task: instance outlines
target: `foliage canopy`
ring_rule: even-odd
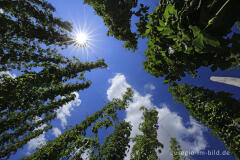
[[[158,122],[158,112],[154,109],[148,109],[144,107],[142,107],[141,110],[143,110],[143,114],[142,119],[143,119],[143,123],[140,124],[139,129],[143,134],[144,135],[135,135],[137,136],[133,138],[133,142],[135,142],[135,143],[132,149],[131,156],[130,160],[137,160],[141,159],[148,160],[157,160],[158,158],[158,153],[161,153],[161,148],[163,148],[163,144],[158,141],[157,136],[157,129],[156,125]]]
[[[233,98],[231,94],[223,92],[219,92],[215,93],[214,91],[200,87],[195,87],[189,86],[185,84],[182,84],[169,89],[169,90],[173,95],[176,100],[180,103],[183,103],[186,107],[186,108],[193,117],[202,124],[211,129],[213,134],[217,135],[225,144],[227,149],[229,149],[234,156],[238,159],[240,158],[240,128],[239,124],[240,120],[240,101]]]
[[[106,67],[104,60],[100,60],[94,63],[82,63],[77,58],[71,59],[63,56],[57,52],[56,47],[65,47],[69,45],[71,40],[68,34],[72,29],[71,24],[53,16],[55,8],[45,0],[31,0],[25,1],[3,0],[0,4],[2,11],[0,14],[1,25],[0,26],[0,106],[0,123],[1,127],[0,132],[0,158],[7,158],[25,145],[30,140],[40,135],[51,128],[50,121],[56,117],[56,110],[76,98],[73,92],[85,89],[91,85],[91,81],[84,78],[84,72],[89,71],[93,69]],[[14,69],[19,75],[16,77],[11,77],[8,73]]]
[[[137,38],[138,40],[137,34],[132,32],[131,29],[131,21],[132,15],[136,15],[136,16],[140,17],[140,21],[145,22],[144,19],[145,15],[148,11],[148,7],[147,7],[142,4],[141,5],[139,10],[137,11],[132,11],[133,8],[137,7],[138,1],[139,0],[100,0],[102,1],[96,0],[84,0],[84,3],[92,6],[95,10],[96,14],[102,17],[106,26],[107,26],[109,30],[107,33],[108,37],[110,35],[121,41],[126,41],[124,45],[124,47],[128,49],[132,49],[134,52],[137,47]],[[141,26],[143,25],[138,24]]]
[[[218,68],[223,70],[230,69],[233,67],[239,67],[240,62],[239,51],[240,51],[239,34],[234,33],[232,37],[224,38],[227,34],[231,32],[231,28],[236,22],[240,20],[240,15],[237,11],[240,4],[239,0],[226,1],[206,1],[196,0],[186,1],[180,0],[176,1],[170,0],[162,0],[157,8],[148,17],[149,20],[146,26],[146,30],[143,36],[149,38],[148,47],[145,53],[148,59],[143,64],[146,71],[157,77],[161,76],[165,78],[165,84],[169,83],[173,85],[176,81],[180,81],[183,76],[187,73],[195,77],[198,69],[202,66],[210,66],[212,71],[214,71]]]
[[[28,160],[37,159],[51,160],[54,159],[82,159],[82,154],[88,151],[91,153],[92,159],[105,159],[111,157],[122,157],[125,155],[125,151],[128,145],[131,128],[130,124],[126,122],[118,122],[117,111],[120,110],[125,110],[132,96],[132,92],[130,87],[122,97],[122,99],[114,99],[110,102],[105,105],[101,110],[95,112],[93,115],[89,116],[84,120],[73,128],[67,131],[63,134],[58,137],[54,140],[46,142],[48,143],[35,151],[36,152],[29,156],[22,159]],[[101,147],[97,136],[99,128],[107,128],[115,125],[114,133],[108,136]],[[95,136],[86,136],[86,130],[90,127]],[[94,149],[100,152],[94,156]]]

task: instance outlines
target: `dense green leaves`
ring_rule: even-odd
[[[146,30],[143,36],[149,38],[148,47],[145,53],[148,59],[143,63],[145,70],[157,77],[161,76],[165,78],[165,83],[175,84],[175,82],[180,80],[186,73],[196,77],[197,69],[203,66],[210,66],[213,72],[218,68],[223,70],[230,69],[235,66],[239,67],[239,48],[232,44],[239,44],[239,40],[236,40],[237,35],[236,32],[232,38],[224,38],[227,34],[231,32],[231,27],[239,20],[240,15],[233,11],[238,9],[234,5],[240,5],[239,1],[234,0],[223,7],[225,1],[218,2],[194,0],[190,1],[166,1],[162,0],[157,8],[148,17],[149,20],[146,26]],[[214,17],[215,20],[209,25],[208,21]],[[222,21],[229,15],[227,22]],[[220,9],[222,14],[215,14],[219,12]],[[230,5],[234,9],[230,11]]]
[[[148,43],[148,47],[145,52],[147,59],[143,64],[146,71],[157,77],[161,76],[165,78],[164,83],[173,85],[188,73],[193,77],[197,76],[197,70],[201,67],[210,67],[212,71],[216,71],[218,69],[225,70],[240,66],[239,46],[240,46],[239,40],[235,40],[240,35],[235,33],[233,37],[224,37],[231,32],[231,27],[240,20],[240,15],[238,11],[240,3],[238,0],[230,0],[217,1],[207,0],[203,1],[199,0],[192,0],[188,1],[180,0],[175,1],[171,0],[161,0],[158,7],[150,14],[148,14],[148,9],[149,8],[140,3],[140,9],[135,12],[130,9],[137,7],[137,1],[111,0],[98,1],[96,0],[85,0],[84,2],[92,6],[98,15],[104,19],[104,22],[109,29],[109,34],[119,40],[126,41],[124,47],[129,48],[136,49],[137,43],[137,39],[140,37],[149,39]],[[132,33],[130,24],[132,15],[135,15],[140,18],[140,22],[136,23],[137,29],[137,33]]]
[[[213,47],[219,47],[220,45],[219,41],[215,40],[212,38],[208,37],[208,36],[203,34],[199,28],[195,26],[190,26],[188,27],[192,30],[193,34],[194,37],[193,42],[192,42],[195,47],[195,50],[200,52],[206,45],[209,45]]]
[[[186,156],[185,158],[184,152],[183,152],[179,143],[176,138],[171,138],[170,141],[170,152],[173,158],[173,160],[187,160]],[[188,159],[191,160],[192,160],[192,158]]]
[[[144,135],[135,135],[137,136],[133,138],[133,142],[135,142],[135,143],[132,149],[131,156],[131,160],[157,160],[158,158],[157,153],[159,153],[161,152],[161,148],[163,148],[163,144],[158,141],[157,136],[157,128],[156,126],[158,122],[158,113],[155,109],[151,109],[149,110],[143,107],[140,109],[143,110],[143,115],[142,120],[143,118],[143,123],[140,124],[139,129],[143,134]]]
[[[1,152],[0,157],[9,156],[12,152],[16,152],[18,148],[22,147],[31,139],[41,134],[42,132],[33,133],[33,131],[44,124],[48,124],[50,126],[49,122],[56,117],[56,110],[74,99],[75,95],[73,92],[85,89],[91,85],[90,81],[85,79],[83,74],[79,74],[95,68],[103,67],[106,65],[103,60],[101,60],[95,63],[81,63],[80,61],[73,63],[69,63],[66,67],[54,66],[49,66],[38,72],[30,72],[13,78],[7,75],[1,75],[0,94],[0,112],[1,118],[0,123],[1,127],[0,132],[1,137],[0,142]],[[42,121],[35,122],[35,117],[42,117]],[[69,82],[69,80],[78,78],[78,82]],[[46,127],[45,131],[49,129],[50,127]],[[58,97],[62,95],[62,98]]]
[[[181,150],[182,152],[181,147],[176,139],[177,138],[171,138],[170,141],[170,153],[172,154],[173,158],[173,160],[180,160],[181,158]]]
[[[52,48],[55,46],[63,46],[70,43],[71,38],[68,37],[67,33],[72,30],[71,24],[53,16],[55,9],[51,4],[44,0],[12,1],[14,0],[2,0],[0,3],[0,7],[3,11],[0,15],[1,26],[0,27],[0,65],[1,63],[0,71],[3,71],[13,69],[21,69],[22,67],[30,69],[34,66],[42,66],[47,63],[51,63],[60,64],[58,63],[66,64],[69,60],[57,53],[56,49]]]
[[[199,87],[192,87],[185,84],[168,89],[179,103],[185,103],[186,108],[193,117],[202,124],[206,126],[211,129],[213,133],[219,137],[226,145],[226,148],[230,150],[234,156],[238,159],[240,158],[240,128],[238,120],[240,116],[240,101],[233,98],[231,94],[223,92],[216,93],[213,91]]]
[[[146,17],[145,16],[148,10],[148,7],[147,7],[142,4],[141,3],[140,9],[135,12],[131,10],[136,7],[137,7],[138,1],[139,0],[100,0],[102,1],[96,0],[84,0],[84,3],[92,6],[95,10],[96,14],[102,17],[106,26],[107,26],[109,30],[107,34],[113,36],[117,39],[121,41],[125,41],[124,47],[128,49],[132,49],[134,52],[137,47],[137,34],[132,32],[131,29],[131,21],[132,15],[136,15],[136,16],[140,17],[140,21],[143,22],[138,24],[140,28],[139,27],[139,32],[143,32],[145,26],[141,24],[145,22]]]
[[[93,153],[90,159],[93,160],[123,160],[126,155],[126,152],[129,147],[130,137],[131,130],[132,126],[127,122],[125,122],[123,121],[115,126],[114,131],[113,133],[108,135],[105,139],[104,143],[98,148],[98,153],[96,154]]]
[[[28,0],[22,1],[0,0],[0,19],[1,23],[0,30],[0,140],[0,158],[8,158],[29,141],[47,131],[52,127],[50,123],[56,116],[56,110],[76,98],[74,92],[87,88],[91,85],[91,81],[85,79],[84,73],[93,69],[107,67],[102,59],[94,63],[83,63],[76,59],[70,59],[59,54],[56,48],[66,48],[73,40],[67,35],[72,29],[71,24],[53,16],[55,8],[45,0]],[[146,70],[157,77],[161,76],[165,78],[164,83],[174,85],[187,73],[193,76],[197,76],[197,71],[201,66],[210,67],[213,72],[218,68],[223,70],[235,67],[240,67],[240,35],[234,32],[232,36],[224,37],[231,32],[231,27],[240,19],[239,8],[240,0],[225,0],[219,1],[203,0],[161,0],[159,5],[152,14],[148,15],[148,8],[141,3],[138,11],[131,10],[137,7],[138,0],[84,0],[84,3],[91,5],[99,16],[103,18],[105,24],[109,29],[107,34],[113,36],[117,39],[126,42],[123,46],[134,51],[137,47],[137,38],[148,38],[148,48],[145,53],[148,59],[143,63]],[[25,159],[81,159],[82,154],[89,150],[91,159],[123,159],[129,146],[131,126],[127,121],[119,123],[117,117],[117,110],[124,110],[132,94],[130,90],[121,99],[115,99],[100,110],[88,117],[74,128],[67,131],[56,139],[50,142]],[[180,103],[184,103],[191,114],[204,125],[212,129],[212,132],[221,138],[231,152],[238,158],[240,157],[240,147],[239,112],[240,102],[224,92],[217,93],[201,88],[180,85],[169,89]],[[130,159],[158,159],[156,150],[160,151],[163,146],[157,139],[157,130],[155,126],[158,120],[157,110],[148,110],[143,108],[143,123],[138,127],[143,134],[133,138],[134,144]],[[114,126],[114,132],[105,139],[104,143],[100,145],[97,135],[100,128],[106,128]],[[137,33],[131,32],[131,19],[134,14],[141,20],[137,24]],[[15,78],[3,73],[13,70],[18,70],[19,75]],[[171,139],[172,150],[181,150],[175,139]],[[86,136],[86,131],[91,125],[91,132],[96,136]]]
[[[94,63],[82,63],[77,58],[71,59],[65,57],[58,53],[56,47],[65,47],[70,44],[71,39],[68,35],[72,28],[69,22],[65,22],[60,19],[53,16],[55,8],[45,0],[28,0],[24,1],[2,0],[0,4],[1,11],[0,16],[1,23],[0,30],[0,111],[0,158],[7,158],[25,145],[30,140],[40,135],[52,127],[50,123],[52,119],[56,118],[56,110],[76,98],[74,92],[88,88],[92,82],[84,78],[84,73],[93,69],[106,67],[104,60],[100,60]],[[17,70],[18,76],[12,77],[7,74],[12,70]]]
[[[131,102],[132,92],[129,88],[126,93],[123,95],[122,100],[118,99],[114,99],[110,102],[105,105],[101,110],[95,112],[93,115],[89,116],[84,120],[73,128],[67,131],[63,134],[58,137],[54,140],[47,142],[47,144],[38,149],[36,152],[29,156],[23,159],[29,160],[36,159],[36,160],[41,159],[47,160],[58,159],[82,159],[81,155],[87,151],[93,152],[93,148],[98,149],[100,154],[105,154],[106,157],[101,159],[105,159],[110,156],[115,157],[123,157],[128,144],[131,127],[128,123],[124,122],[118,123],[117,112],[119,110],[125,110],[130,100]],[[102,146],[100,146],[98,137],[97,136],[90,137],[86,136],[86,130],[93,125],[91,131],[96,135],[99,129],[104,127],[105,128],[116,125],[115,128],[114,133],[108,136],[106,140]],[[112,147],[122,147],[118,150],[114,150],[116,149]],[[94,156],[97,160],[98,158],[97,154]],[[110,151],[115,151],[111,154]],[[110,120],[111,124],[108,124]],[[118,146],[120,142],[120,146]],[[120,138],[120,140],[117,139]]]

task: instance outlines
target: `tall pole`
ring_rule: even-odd
[[[240,87],[240,78],[228,77],[217,77],[213,76],[209,78],[211,79],[209,80],[215,81],[213,82],[218,82],[227,84],[232,85],[238,87]]]

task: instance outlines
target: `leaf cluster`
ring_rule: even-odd
[[[0,123],[1,127],[0,132],[0,158],[8,158],[20,148],[21,148],[29,141],[45,132],[51,128],[50,122],[56,117],[56,110],[76,98],[74,92],[88,88],[92,83],[84,77],[84,73],[93,69],[107,67],[103,59],[96,62],[90,62],[83,63],[76,58],[72,59],[63,56],[57,52],[57,47],[66,47],[70,44],[68,34],[72,29],[71,24],[53,16],[55,8],[45,0],[28,0],[24,1],[6,0],[1,0],[0,5],[2,11],[0,14],[1,25],[0,26],[0,106]],[[10,77],[7,73],[13,70],[17,70],[19,75],[15,77]]]
[[[180,145],[176,138],[171,138],[170,141],[170,152],[173,157],[173,160],[186,160],[188,159],[183,153]],[[192,160],[192,158],[189,158],[190,159],[188,160]]]
[[[157,153],[161,153],[161,148],[163,148],[163,144],[158,141],[157,136],[157,129],[155,126],[158,122],[158,112],[154,109],[152,109],[148,110],[147,108],[143,107],[140,109],[143,110],[143,123],[140,124],[139,129],[143,134],[144,135],[135,135],[137,136],[133,138],[133,142],[135,142],[135,143],[132,149],[131,156],[131,160],[137,160],[141,159],[150,160],[157,160],[158,158]]]
[[[45,0],[34,0],[22,1],[6,0],[2,0],[0,4],[3,12],[0,15],[1,26],[0,27],[0,65],[1,63],[0,71],[4,71],[8,70],[15,69],[21,70],[22,67],[29,69],[33,67],[40,66],[47,63],[64,64],[68,63],[68,59],[61,55],[57,53],[56,46],[61,47],[65,47],[69,44],[71,39],[68,35],[68,32],[71,32],[72,28],[71,24],[53,16],[53,12],[55,11],[55,8]]]
[[[169,90],[173,95],[176,100],[180,103],[185,103],[186,108],[193,117],[202,124],[207,127],[211,129],[213,133],[219,137],[226,145],[226,148],[230,150],[238,160],[240,155],[240,150],[239,146],[240,142],[240,128],[239,124],[240,102],[239,100],[233,98],[231,94],[223,92],[219,92],[215,93],[214,91],[200,87],[195,87],[189,86],[185,84],[182,84],[169,89]]]
[[[239,35],[235,33],[232,38],[223,38],[230,32],[231,27],[238,21],[240,16],[236,14],[228,8],[239,4],[239,1],[234,1],[224,6],[223,2],[202,1],[198,0],[184,1],[174,1],[162,0],[154,12],[148,15],[149,20],[146,25],[146,29],[142,36],[148,38],[148,47],[145,52],[147,59],[143,64],[146,71],[157,77],[161,76],[165,78],[165,84],[169,84],[174,85],[176,81],[180,81],[187,73],[194,77],[197,76],[197,69],[203,66],[207,67],[210,66],[212,71],[214,71],[219,68],[223,70],[230,69],[233,67],[239,66],[239,43]],[[230,15],[227,26],[223,20],[228,15]],[[209,21],[213,18],[217,20],[208,25],[208,20]],[[221,10],[221,14],[216,14],[220,12]],[[234,6],[233,9],[237,9]]]
[[[145,28],[144,23],[146,21],[147,17],[146,17],[149,7],[145,6],[142,3],[138,11],[132,11],[133,8],[137,7],[138,1],[139,0],[100,0],[102,1],[96,0],[84,0],[84,3],[92,6],[96,13],[98,15],[103,18],[105,24],[108,28],[109,29],[107,33],[108,37],[110,35],[121,41],[125,41],[124,47],[128,49],[132,49],[132,51],[135,51],[137,47],[137,43],[138,37],[137,33],[132,32],[131,29],[131,21],[132,15],[134,15],[140,18],[140,23],[137,24],[138,28],[138,32],[143,32],[144,28]]]
[[[130,87],[123,96],[122,100],[120,99],[114,99],[110,102],[105,105],[102,109],[96,112],[92,115],[88,117],[80,123],[75,126],[75,128],[68,130],[63,134],[58,137],[54,140],[48,141],[46,145],[42,146],[42,148],[37,149],[37,151],[31,155],[23,158],[27,160],[34,159],[44,159],[48,160],[57,159],[82,159],[81,156],[83,153],[89,150],[93,153],[94,148],[100,148],[100,153],[104,152],[108,152],[104,147],[100,147],[99,140],[97,136],[98,129],[105,128],[117,125],[113,122],[117,122],[118,119],[116,115],[118,110],[125,110],[132,96],[132,92]],[[108,149],[113,149],[111,145],[112,143],[115,147],[116,145],[115,143],[117,139],[119,134],[122,135],[123,133],[129,135],[131,127],[128,123],[121,122],[115,128],[113,135],[109,136],[107,140],[102,146],[107,146]],[[91,130],[95,135],[95,137],[86,136],[86,130],[93,125]],[[111,139],[109,144],[106,144],[110,138]],[[116,151],[116,155],[120,153]],[[100,121],[101,125],[98,125]],[[123,143],[127,145],[128,143]],[[125,151],[122,151],[121,154]],[[125,140],[121,141],[125,142]],[[124,150],[124,148],[121,149]]]
[[[126,152],[129,147],[130,137],[132,127],[130,124],[130,123],[123,121],[116,125],[113,133],[108,135],[105,139],[103,143],[99,148],[98,146],[98,153],[95,153],[95,155],[93,151],[89,159],[96,160],[110,160],[108,159],[115,160],[122,160],[126,156]]]
[[[91,81],[84,79],[83,74],[79,75],[79,73],[96,68],[102,67],[106,64],[101,60],[95,63],[84,63],[78,62],[69,64],[65,67],[54,66],[50,66],[37,73],[35,72],[30,72],[27,74],[23,74],[14,78],[4,74],[0,78],[0,107],[1,105],[0,112],[1,117],[0,122],[1,127],[0,131],[1,139],[0,137],[1,157],[10,156],[11,152],[16,152],[18,148],[22,148],[29,140],[36,137],[42,133],[38,130],[34,130],[46,123],[47,127],[41,131],[46,131],[51,128],[50,121],[56,117],[56,110],[76,98],[74,92],[87,88],[91,85]],[[82,83],[81,81],[74,83],[68,81],[75,78],[82,79]],[[35,122],[35,117],[41,117],[42,121]],[[60,95],[63,98],[59,98]]]

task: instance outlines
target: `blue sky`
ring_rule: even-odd
[[[68,104],[58,111],[58,118],[52,122],[54,128],[28,144],[10,159],[18,159],[27,154],[32,153],[39,144],[49,139],[53,139],[60,134],[64,132],[64,128],[69,125],[74,125],[78,123],[86,117],[102,107],[105,103],[113,98],[118,97],[125,91],[126,87],[132,87],[134,90],[134,100],[130,105],[125,114],[121,114],[120,118],[132,122],[134,125],[131,137],[139,133],[138,128],[141,118],[141,112],[137,110],[143,105],[149,108],[156,107],[159,112],[159,120],[158,139],[165,145],[163,152],[160,156],[161,159],[171,159],[168,145],[170,137],[176,137],[182,146],[183,150],[198,153],[203,150],[206,153],[219,150],[221,152],[225,150],[224,144],[216,137],[210,134],[210,130],[200,125],[189,115],[184,106],[174,102],[170,93],[168,93],[168,86],[163,84],[163,78],[155,78],[143,69],[142,63],[145,59],[144,51],[147,47],[147,40],[139,40],[138,48],[134,54],[122,47],[123,43],[111,37],[106,37],[107,28],[104,24],[101,18],[94,14],[94,10],[89,6],[83,5],[81,0],[49,0],[56,8],[56,16],[73,23],[75,29],[83,27],[89,31],[93,31],[91,34],[92,39],[91,43],[92,49],[83,52],[81,49],[72,46],[65,50],[60,52],[66,56],[75,56],[83,61],[94,61],[103,57],[108,65],[108,69],[98,69],[86,74],[87,78],[92,81],[91,88],[76,93],[77,97],[76,100]],[[239,99],[239,88],[223,84],[212,82],[209,80],[210,76],[228,76],[239,77],[240,73],[238,70],[228,71],[217,71],[213,73],[207,68],[200,68],[199,72],[200,78],[185,77],[182,81],[187,83],[205,87],[217,91],[224,91],[233,93],[235,97]],[[231,155],[222,157],[209,155],[204,155],[196,156],[192,156],[196,160],[203,160],[207,159],[216,160],[222,159],[227,160],[235,160]],[[109,131],[102,130],[101,135],[103,138]],[[154,1],[146,2],[154,8]]]

